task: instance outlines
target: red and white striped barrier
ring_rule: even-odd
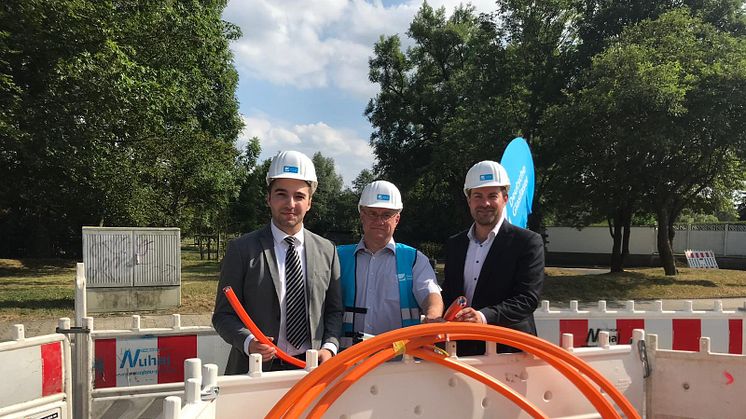
[[[709,268],[718,269],[718,265],[715,256],[714,252],[711,250],[707,250],[703,251],[699,250],[685,250],[685,255],[687,259],[688,266],[691,268]]]
[[[572,333],[575,347],[590,346],[597,346],[599,331],[609,331],[611,344],[628,344],[631,338],[633,329],[644,329],[647,334],[657,334],[660,348],[676,350],[698,351],[700,337],[710,337],[712,351],[720,353],[744,354],[744,341],[746,337],[746,330],[744,326],[744,311],[723,311],[721,303],[714,311],[693,311],[689,302],[689,309],[681,311],[662,311],[662,302],[657,302],[657,310],[653,311],[634,310],[634,301],[628,301],[626,309],[617,311],[606,309],[604,301],[600,301],[598,310],[577,310],[577,301],[572,301],[570,310],[549,310],[549,301],[543,301],[540,309],[535,312],[538,335],[544,339],[559,345],[563,333]]]
[[[14,340],[0,343],[0,364],[3,376],[0,380],[0,418],[66,418],[71,417],[70,345],[65,335],[57,334],[26,339],[23,326],[15,324]]]
[[[213,363],[226,365],[228,350],[218,353],[214,350],[222,341],[219,336],[212,334],[188,334],[184,335],[164,336],[143,335],[132,337],[102,338],[94,340],[95,361],[94,368],[95,373],[94,388],[125,387],[129,386],[183,382],[184,378],[183,364],[186,359],[200,357],[210,358]]]
[[[172,383],[182,383],[184,379],[183,361],[190,358],[201,358],[219,366],[224,370],[230,349],[229,345],[222,340],[210,326],[180,327],[178,318],[175,314],[175,324],[172,328],[139,329],[139,316],[133,316],[133,328],[129,330],[114,330],[92,331],[91,335],[94,353],[94,388],[99,389],[107,388]]]

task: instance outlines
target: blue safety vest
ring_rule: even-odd
[[[346,348],[359,341],[362,336],[357,334],[354,326],[356,314],[366,314],[367,310],[365,307],[356,307],[356,261],[355,252],[357,244],[337,246],[341,272],[341,284],[344,308],[343,325],[341,347]],[[395,253],[396,257],[397,275],[399,290],[400,310],[402,321],[402,327],[420,324],[420,310],[413,293],[413,268],[417,255],[416,249],[406,245],[397,243]]]

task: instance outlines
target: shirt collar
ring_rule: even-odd
[[[493,228],[488,234],[487,238],[485,242],[492,240],[498,233],[505,219],[504,217],[501,217],[497,224]],[[467,233],[468,240],[478,243],[480,243],[476,240],[474,232],[475,225],[474,222]]]
[[[285,244],[284,239],[289,235],[281,230],[275,225],[273,220],[271,220],[270,225],[271,230],[275,244]],[[304,228],[301,228],[299,232],[293,235],[296,246],[302,246],[304,242]]]
[[[356,253],[362,250],[371,253],[373,253],[366,248],[363,238],[362,240],[362,237],[360,241],[357,245],[355,249],[355,253]],[[385,245],[384,249],[389,249],[392,253],[396,254],[395,253],[396,244],[393,238]]]

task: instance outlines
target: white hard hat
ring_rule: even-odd
[[[396,210],[402,210],[403,206],[400,192],[395,185],[387,181],[379,180],[366,185],[362,192],[358,206],[358,210],[362,207],[385,208]]]
[[[311,193],[314,193],[318,185],[314,164],[305,154],[295,151],[280,151],[272,160],[266,178],[268,187],[274,179],[285,178],[302,180],[310,183],[311,187]]]
[[[475,164],[467,172],[464,184],[464,193],[468,198],[470,189],[493,186],[504,186],[508,191],[510,187],[510,182],[506,170],[498,163],[490,160],[486,160]]]

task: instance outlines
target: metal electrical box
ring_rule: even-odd
[[[82,227],[83,261],[85,266],[88,310],[92,312],[149,310],[177,307],[180,303],[181,265],[180,250],[180,230],[176,228],[89,227]]]

